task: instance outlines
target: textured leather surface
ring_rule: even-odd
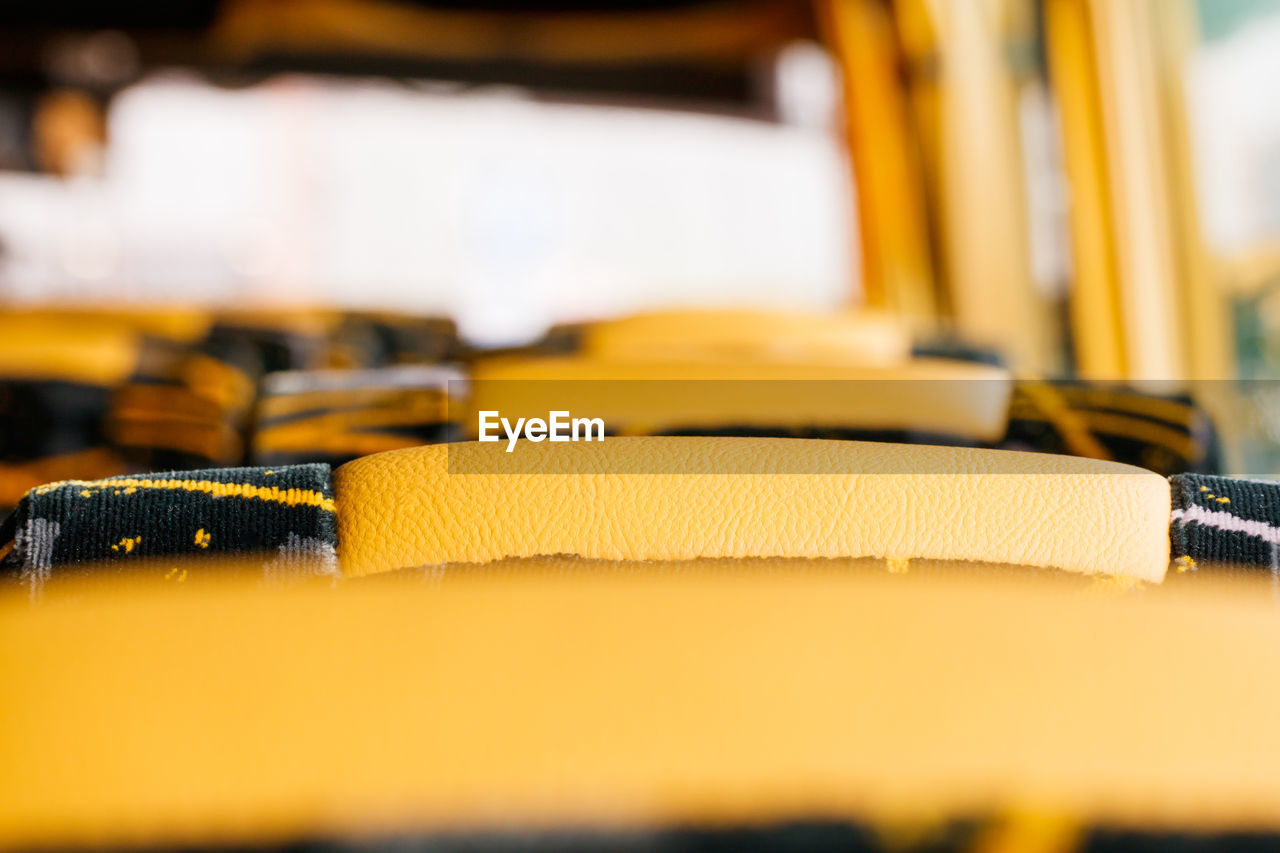
[[[1267,583],[1169,585],[1135,595],[1074,591],[1036,581],[797,572],[784,565],[770,574],[561,578],[541,576],[434,586],[391,579],[268,592],[229,580],[135,583],[119,576],[33,607],[24,593],[0,596],[0,849],[231,843],[424,828],[636,826],[850,817],[876,821],[1017,813],[1113,824],[1182,827],[1280,828],[1280,728],[1272,722],[1280,697],[1280,621]]]
[[[504,454],[502,445],[471,443],[415,448],[370,456],[348,463],[335,472],[341,569],[346,576],[357,576],[421,565],[558,554],[621,560],[674,560],[704,557],[874,557],[967,560],[1056,568],[1079,573],[1108,573],[1159,582],[1168,563],[1169,485],[1163,477],[1128,466],[1039,454],[856,442],[734,438],[610,438],[598,443],[522,444],[518,453]],[[843,473],[719,473],[747,460],[759,471],[823,470]]]
[[[801,313],[742,310],[707,310],[646,313],[593,323],[583,330],[582,351],[595,356],[616,359],[679,360],[735,359],[745,357],[762,359],[886,365],[904,362],[910,357],[911,341],[909,330],[894,316],[869,312]]]
[[[703,558],[692,560],[637,561],[590,559],[566,555],[552,555],[527,558],[511,558],[483,563],[452,563],[423,566],[347,579],[352,584],[398,582],[411,578],[435,587],[480,581],[502,583],[512,579],[546,577],[562,579],[618,576],[667,578],[712,577],[735,577],[755,573],[784,573],[800,575],[909,575],[913,578],[963,577],[979,581],[1015,577],[1072,590],[1084,589],[1095,585],[1125,588],[1141,586],[1121,579],[1082,575],[1025,566],[945,560],[891,560],[861,557],[829,558]]]
[[[603,418],[610,429],[642,425],[649,432],[698,426],[832,427],[874,430],[910,430],[989,441],[999,440],[1006,432],[1012,385],[1009,373],[1001,368],[953,360],[921,359],[888,367],[840,365],[811,362],[775,362],[749,358],[732,361],[681,360],[631,361],[588,357],[504,358],[479,362],[473,369],[473,411],[496,410],[509,417],[544,417],[550,408]],[[474,435],[476,417],[471,413],[463,419]]]

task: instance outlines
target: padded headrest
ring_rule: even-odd
[[[847,441],[728,438],[612,438],[592,443],[521,443],[509,454],[503,442],[427,446],[368,456],[343,465],[334,474],[342,573],[357,576],[414,566],[560,554],[615,560],[674,560],[704,557],[838,557],[921,558],[1002,563],[1161,581],[1169,560],[1170,488],[1164,477],[1131,466],[1043,454]]]
[[[771,360],[857,364],[896,364],[910,359],[911,345],[909,330],[894,316],[869,312],[799,313],[752,310],[692,310],[641,314],[589,324],[582,331],[582,352],[601,358],[661,360],[734,359],[746,357]]]
[[[994,442],[1005,434],[1012,383],[1009,373],[1001,368],[961,361],[921,359],[890,367],[847,366],[813,363],[781,363],[755,360],[649,362],[578,357],[508,358],[484,360],[473,368],[472,410],[496,410],[509,417],[545,417],[549,409],[568,410],[577,415],[602,417],[610,430],[656,432],[692,427],[835,427],[853,430],[911,430]],[[477,417],[470,416],[465,423],[474,431]]]

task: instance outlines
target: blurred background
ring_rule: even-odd
[[[369,0],[185,0],[88,5],[51,1],[0,8],[0,332],[9,339],[5,376],[44,381],[114,363],[102,338],[123,329],[147,339],[110,378],[112,417],[66,445],[175,443],[172,417],[216,403],[224,424],[199,426],[203,460],[240,459],[208,448],[243,441],[263,376],[283,369],[465,363],[478,352],[568,350],[583,324],[650,312],[736,310],[877,319],[908,335],[914,352],[1006,366],[1017,377],[1180,382],[1179,392],[1212,399],[1220,380],[1269,380],[1280,364],[1280,127],[1270,82],[1280,78],[1280,0],[649,0],[548,2]],[[1250,422],[1259,437],[1232,467],[1270,475],[1280,400],[1263,381],[1242,396],[1204,402],[1227,424]],[[193,400],[145,399],[147,388],[178,377]],[[231,354],[247,337],[258,349],[252,370]],[[58,311],[67,342],[38,331]],[[22,411],[11,392],[6,428],[16,434]],[[40,426],[67,422],[62,398]],[[200,354],[174,367],[176,344]],[[23,465],[40,454],[28,449],[5,457]],[[399,390],[428,380],[395,378]]]
[[[0,287],[7,302],[298,304],[436,312],[455,317],[466,338],[487,345],[528,342],[556,323],[680,305],[757,305],[820,310],[852,302],[888,309],[924,332],[946,330],[999,349],[1025,370],[1098,376],[1226,377],[1267,360],[1267,285],[1280,262],[1280,112],[1269,107],[1280,54],[1280,3],[1263,0],[951,0],[429,2],[402,0],[243,0],[89,5],[52,1],[0,10]]]

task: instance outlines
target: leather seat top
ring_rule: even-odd
[[[474,430],[477,411],[498,411],[509,417],[545,416],[550,407],[603,418],[610,429],[623,432],[639,427],[648,433],[692,427],[823,427],[856,430],[903,430],[989,441],[999,440],[1007,429],[1012,383],[1007,370],[986,365],[938,359],[920,359],[892,366],[845,365],[814,362],[778,362],[758,359],[716,360],[624,360],[589,357],[507,358],[483,360],[473,367],[472,401],[464,422]]]
[[[1160,581],[1169,561],[1170,490],[1165,478],[1131,466],[1043,454],[861,442],[731,438],[612,438],[593,443],[522,443],[510,454],[504,443],[436,445],[377,454],[345,464],[334,474],[341,570],[351,577],[421,565],[558,554],[617,560],[668,560],[707,557],[854,557],[946,559],[1024,565]]]
[[[820,361],[830,363],[889,365],[904,362],[911,356],[911,334],[898,318],[873,312],[809,313],[744,310],[690,310],[639,314],[588,324],[582,332],[582,351],[596,357],[620,359],[674,360],[751,357],[778,360]]]

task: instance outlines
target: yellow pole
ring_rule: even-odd
[[[928,330],[936,324],[937,305],[919,150],[913,133],[899,69],[900,56],[890,11],[884,0],[823,0],[818,8],[842,70],[847,142],[856,182],[864,286],[869,304],[888,309],[905,318],[916,330]]]
[[[1070,188],[1070,224],[1073,261],[1073,277],[1069,303],[1077,370],[1084,378],[1115,379],[1128,375],[1117,278],[1115,236],[1101,99],[1087,0],[1045,0],[1045,27],[1051,84],[1059,110],[1064,164]]]
[[[1146,0],[1088,0],[1101,93],[1101,107],[1110,176],[1110,201],[1113,212],[1120,302],[1127,371],[1132,379],[1178,379],[1186,376],[1174,231],[1169,210],[1175,201],[1169,190],[1167,157],[1163,140],[1162,101],[1157,70],[1157,53],[1150,6]]]
[[[942,91],[940,208],[950,293],[957,328],[967,340],[1000,347],[1014,368],[1039,374],[1047,362],[1041,314],[1031,277],[1027,213],[1016,85],[1004,52],[1013,0],[932,0],[932,9],[939,33]]]

